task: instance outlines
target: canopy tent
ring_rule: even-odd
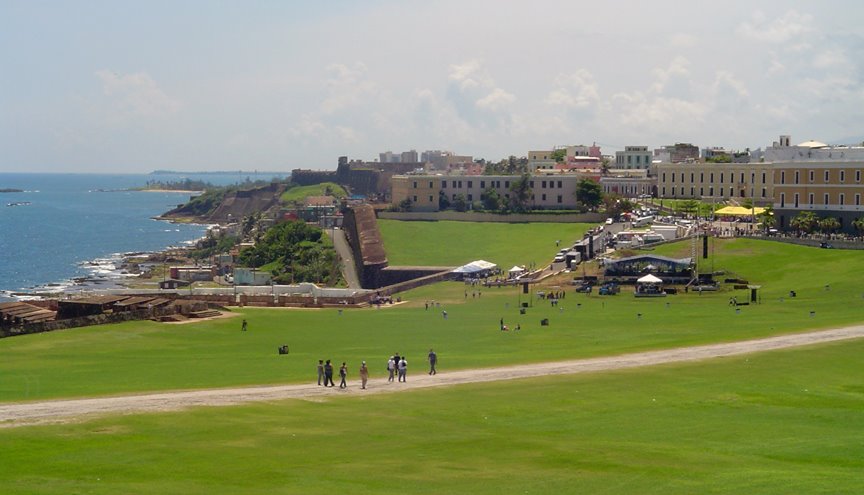
[[[747,208],[739,206],[729,206],[722,208],[715,211],[715,215],[738,216],[749,216],[758,215],[762,214],[765,210],[765,208],[757,207],[751,208]]]
[[[663,283],[662,279],[651,274],[649,274],[642,277],[637,280],[637,283],[652,284]]]
[[[514,275],[525,272],[525,268],[519,266],[515,266],[509,270],[508,273],[512,275]]]
[[[490,271],[498,267],[496,264],[487,261],[481,260],[477,260],[457,268],[453,270],[453,273],[472,274],[476,274]]]

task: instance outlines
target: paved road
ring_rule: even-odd
[[[336,251],[340,258],[341,268],[342,273],[345,278],[349,288],[358,289],[362,288],[357,273],[352,251],[345,234],[345,231],[341,229],[325,229],[333,241]]]
[[[414,389],[547,376],[551,374],[567,374],[588,373],[665,364],[690,362],[826,343],[852,339],[864,338],[864,325],[787,335],[744,341],[688,347],[567,361],[447,372],[445,368],[434,376],[425,375],[422,357],[415,357],[406,383],[388,383],[385,378],[370,379],[367,390],[360,390],[355,374],[349,375],[349,388],[342,390],[311,385],[268,386],[169,392],[143,395],[48,401],[0,405],[0,428],[79,421],[99,415],[149,413],[177,410],[197,406],[224,406],[253,402],[298,399],[318,400],[378,393],[391,393]],[[308,377],[314,381],[314,372]],[[384,362],[371,364],[383,366]]]

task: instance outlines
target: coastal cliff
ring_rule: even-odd
[[[238,221],[254,213],[262,212],[279,205],[281,194],[285,191],[286,185],[279,183],[272,183],[265,186],[243,190],[234,190],[226,189],[207,192],[161,215],[158,219],[173,221],[189,221],[199,223],[229,223]]]

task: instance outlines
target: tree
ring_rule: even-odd
[[[496,189],[491,188],[484,191],[481,195],[481,199],[484,209],[490,211],[496,211],[500,209],[501,205],[501,199]]]
[[[590,179],[582,179],[577,183],[575,195],[578,203],[589,209],[595,209],[602,203],[603,193],[600,184]]]
[[[634,207],[633,203],[629,200],[616,195],[605,195],[603,198],[603,203],[606,214],[608,216],[616,219],[620,217],[623,213],[632,211]]]
[[[818,227],[820,231],[826,234],[830,234],[835,232],[839,230],[841,226],[839,220],[833,217],[826,217],[818,220]]]
[[[759,221],[763,226],[766,231],[776,225],[776,219],[774,215],[773,208],[772,206],[767,206],[764,211],[757,215]]]
[[[678,209],[686,214],[692,214],[698,210],[699,206],[699,201],[691,199],[681,201],[678,205]]]
[[[747,209],[753,209],[754,205],[752,198],[747,198],[743,201],[741,206]]]
[[[551,158],[555,160],[558,163],[563,163],[566,157],[566,148],[563,148],[552,151],[551,156]]]
[[[438,200],[439,204],[439,210],[445,210],[449,208],[450,208],[451,204],[445,192],[443,191],[439,191],[439,196]]]
[[[412,211],[413,205],[413,201],[409,198],[405,199],[399,203],[398,208],[399,211],[408,212]]]
[[[457,211],[460,212],[465,212],[468,208],[468,204],[463,194],[457,194],[450,205]]]
[[[519,212],[523,212],[529,209],[528,204],[531,198],[532,191],[530,186],[531,176],[524,172],[519,179],[511,183],[510,189],[511,193],[510,200],[510,206],[513,211]]]
[[[864,216],[862,216],[852,221],[852,225],[859,233],[860,234],[864,234]]]
[[[807,233],[811,233],[817,225],[818,218],[814,212],[810,211],[802,211],[790,220],[790,226],[796,229],[800,232]]]

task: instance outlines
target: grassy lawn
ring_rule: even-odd
[[[478,259],[484,259],[495,263],[506,270],[515,265],[528,265],[533,262],[540,266],[551,262],[558,250],[581,240],[584,233],[594,226],[590,224],[558,223],[530,223],[516,224],[444,221],[434,222],[414,222],[390,220],[378,220],[379,225],[390,265],[459,266]],[[556,246],[556,240],[560,240],[560,247]]]
[[[424,287],[401,295],[407,302],[392,307],[351,310],[296,310],[249,308],[237,309],[235,318],[182,325],[135,322],[0,339],[0,402],[162,390],[313,381],[317,359],[346,360],[352,368],[367,359],[373,376],[383,376],[386,359],[395,352],[403,353],[419,367],[430,347],[437,349],[442,369],[470,368],[586,357],[751,338],[805,330],[854,324],[864,320],[864,291],[856,275],[864,270],[864,256],[852,251],[814,249],[771,242],[742,239],[717,242],[713,247],[715,268],[762,286],[762,303],[741,308],[740,313],[726,304],[732,294],[745,301],[746,291],[678,295],[660,299],[635,299],[626,287],[619,296],[605,297],[568,292],[557,308],[535,298],[524,316],[518,312],[519,303],[530,300],[515,287],[483,289],[481,295],[469,286],[453,282]],[[689,253],[689,244],[673,244],[657,248],[656,253],[677,256]],[[511,327],[521,324],[520,333],[498,331],[500,317]],[[282,343],[290,346],[290,354],[282,357],[275,352]],[[240,333],[240,318],[249,320],[249,332]],[[425,303],[433,300],[442,306],[426,310]],[[565,275],[558,282],[563,290],[571,275]],[[542,318],[549,318],[551,326],[539,326]],[[789,299],[788,290],[796,290],[798,297]]]
[[[283,193],[280,199],[283,202],[303,202],[308,196],[321,196],[329,194],[337,198],[342,198],[348,195],[343,187],[335,183],[329,182],[305,186],[300,186],[294,187]]]
[[[198,408],[187,412],[109,417],[71,425],[0,429],[0,463],[0,492],[17,494],[120,493],[192,494],[237,493],[307,494],[311,493],[418,494],[585,493],[624,494],[761,493],[860,493],[864,454],[864,368],[858,363],[864,344],[858,341],[683,365],[654,367],[607,373],[537,379],[321,401],[288,401],[232,407]]]

